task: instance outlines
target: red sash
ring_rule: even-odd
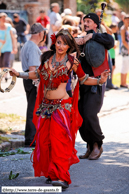
[[[108,58],[108,54],[106,49],[105,51],[105,59],[103,63],[98,67],[93,67],[92,65],[92,70],[94,74],[95,77],[97,77],[101,75],[101,73],[105,71],[105,70],[109,70]]]

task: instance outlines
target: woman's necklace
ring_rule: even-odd
[[[52,64],[52,68],[56,67],[57,69],[57,67],[62,65],[66,66],[66,63],[68,59],[67,53],[65,56],[63,60],[59,62],[57,61],[56,60],[56,55],[55,53],[52,59],[52,63],[50,64]]]

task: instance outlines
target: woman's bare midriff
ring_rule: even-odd
[[[69,96],[66,91],[66,83],[61,83],[57,89],[55,90],[46,90],[46,89],[45,87],[44,97],[50,100],[55,99],[68,99],[69,97]]]

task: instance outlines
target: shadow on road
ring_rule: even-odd
[[[76,194],[127,194],[129,190],[129,186],[128,182],[129,178],[129,144],[125,143],[110,142],[108,143],[104,143],[103,147],[104,151],[100,159],[92,161],[86,159],[82,160],[77,164],[71,166],[70,171],[72,183],[68,189],[63,193]],[[0,185],[5,186],[46,186],[44,177],[33,177],[33,169],[32,164],[30,161],[30,155],[21,155],[17,154],[13,156],[3,157],[0,158],[0,168],[1,176]],[[78,155],[85,152],[85,144],[80,142],[76,142],[76,148],[78,152]],[[11,170],[15,173],[19,172],[19,177],[13,180],[8,180],[9,173]]]

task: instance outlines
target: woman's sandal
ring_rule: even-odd
[[[66,181],[56,180],[57,181],[52,181],[52,185],[55,186],[61,186],[63,190],[64,189],[67,189],[69,186],[67,182]]]
[[[46,179],[45,183],[47,184],[51,184],[52,182],[53,181],[49,178],[47,179]]]
[[[120,87],[124,88],[128,88],[128,85],[120,85]]]

